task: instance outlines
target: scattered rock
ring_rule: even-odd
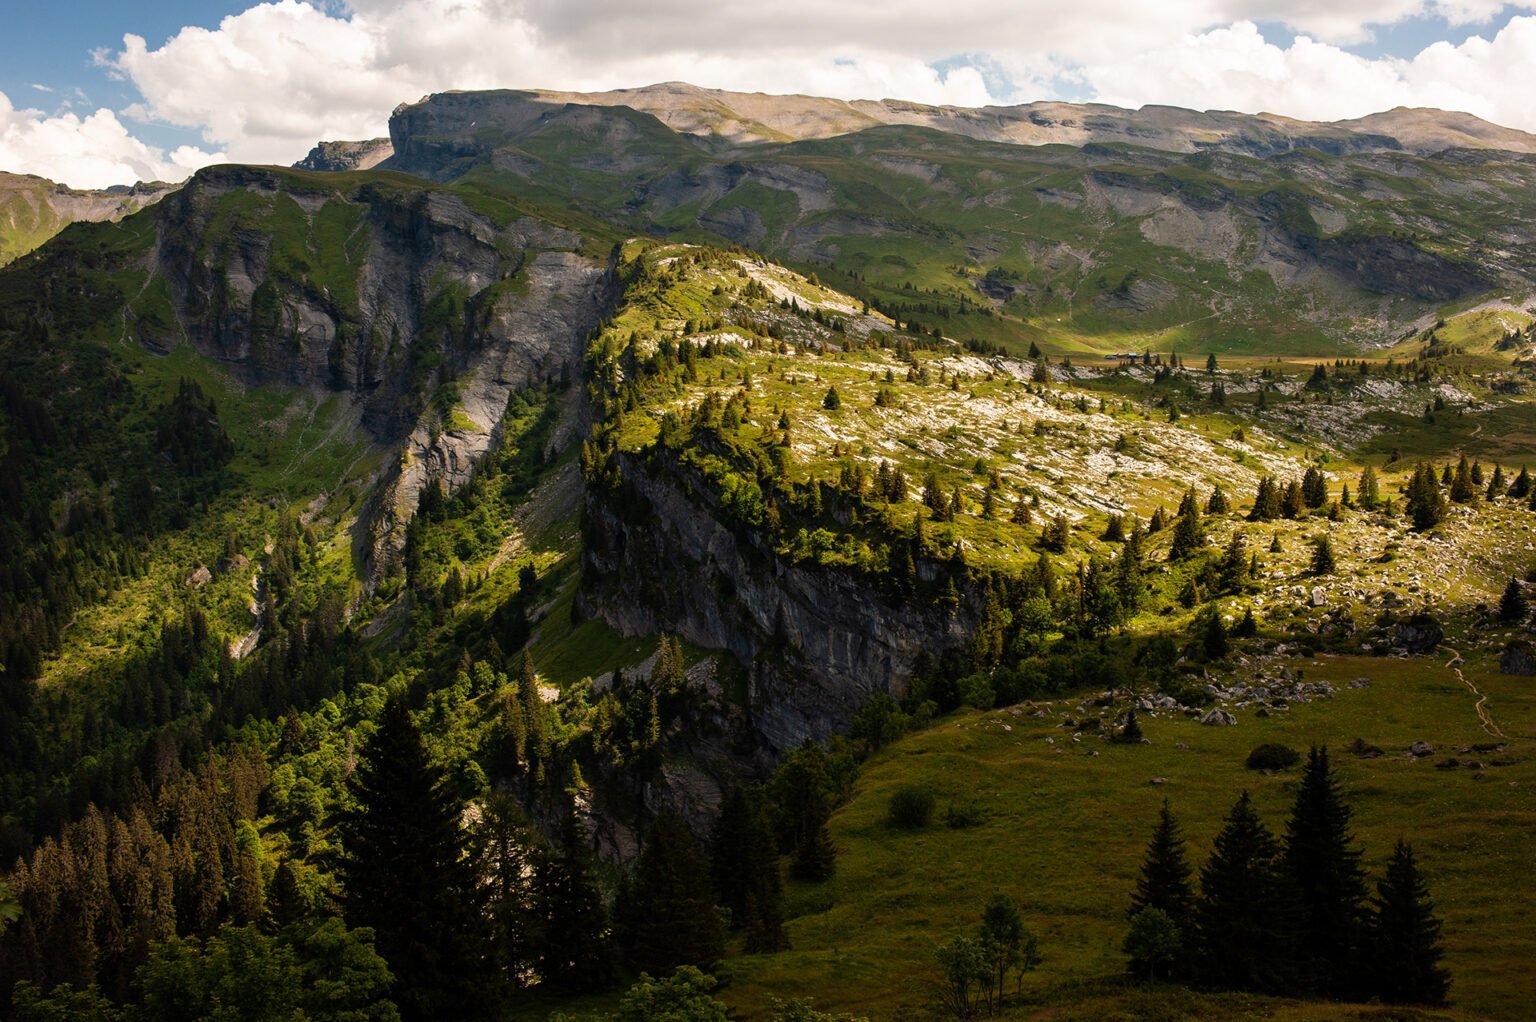
[[[1349,687],[1353,689],[1365,689],[1371,687],[1373,681],[1369,678],[1362,677],[1353,679],[1349,683]]]
[[[187,587],[196,590],[200,589],[212,580],[212,574],[206,566],[199,565],[196,569],[187,576],[184,583]]]
[[[1316,587],[1311,590],[1309,604],[1312,607],[1323,607],[1326,603],[1326,591],[1321,587]]]
[[[1168,783],[1168,779],[1165,777],[1158,776],[1160,777],[1154,777],[1150,779],[1149,784],[1155,786],[1161,786]]]
[[[1460,765],[1460,761],[1455,758],[1446,758],[1434,764],[1437,769],[1447,770],[1456,768]]]
[[[1417,758],[1428,756],[1434,753],[1434,747],[1429,743],[1422,741],[1416,741],[1410,746],[1409,750],[1410,754]]]
[[[1237,719],[1229,712],[1219,709],[1212,709],[1201,718],[1200,723],[1206,726],[1233,726],[1237,724]]]

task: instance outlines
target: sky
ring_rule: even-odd
[[[255,4],[233,0],[56,0],[13,4],[0,43],[0,170],[37,174],[77,187],[96,188],[142,180],[181,180],[200,166],[220,162],[292,163],[317,141],[383,136],[393,107],[441,90],[487,88],[613,89],[676,80],[735,90],[974,105],[1056,99],[1276,113],[1311,120],[1340,120],[1399,106],[1427,106],[1468,112],[1501,124],[1536,132],[1536,104],[1526,99],[1536,58],[1536,4],[1493,0],[775,0],[281,0]]]

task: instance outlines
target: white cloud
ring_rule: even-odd
[[[214,29],[187,27],[155,49],[135,34],[97,60],[137,89],[141,99],[119,114],[198,131],[204,145],[168,156],[146,146],[136,159],[179,166],[219,150],[247,162],[292,162],[317,140],[380,136],[393,106],[441,90],[486,88],[612,89],[675,79],[727,89],[975,105],[1052,97],[1069,85],[1072,93],[1132,106],[1153,102],[1336,119],[1403,104],[1442,105],[1536,130],[1536,109],[1528,111],[1517,91],[1536,51],[1530,19],[1517,17],[1491,39],[1434,45],[1408,58],[1366,59],[1340,48],[1370,39],[1376,27],[1425,18],[1418,26],[1479,23],[1536,5],[1495,0],[1171,0],[1132,4],[1115,0],[777,0],[773,5],[682,0],[619,4],[609,0],[272,0],[223,19]],[[82,120],[28,116],[34,134],[121,130],[117,116],[100,111]],[[1299,35],[1284,48],[1266,42],[1255,24],[1283,24]],[[112,153],[125,174],[130,139],[118,139]]]
[[[221,160],[224,156],[184,145],[169,155],[133,137],[112,111],[103,108],[83,118],[71,112],[49,116],[33,109],[15,110],[6,94],[0,92],[0,168],[36,174],[76,187],[97,188],[140,180],[181,180],[197,167]]]
[[[1423,106],[1468,112],[1499,124],[1536,132],[1536,110],[1523,97],[1522,74],[1536,62],[1536,17],[1513,17],[1491,40],[1474,35],[1461,44],[1435,43],[1409,59],[1366,59],[1302,35],[1286,49],[1266,42],[1251,22],[1190,35],[1159,53],[1139,53],[1117,63],[1084,68],[1084,74],[1105,101],[1130,106],[1151,102],[1199,108],[1223,108],[1249,112],[1267,111],[1305,119],[1332,120],[1355,117],[1397,106]]]

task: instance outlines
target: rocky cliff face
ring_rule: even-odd
[[[422,487],[436,481],[451,491],[467,481],[480,459],[498,439],[502,415],[513,390],[575,370],[588,332],[612,300],[612,278],[606,263],[582,254],[579,235],[526,217],[499,224],[452,196],[430,189],[396,190],[369,183],[338,192],[260,168],[220,168],[202,172],[164,207],[149,264],[166,283],[174,318],[140,316],[135,325],[142,343],[162,350],[187,342],[246,380],[351,394],[369,438],[399,454],[376,493],[361,549],[372,582],[398,548]]]
[[[589,490],[586,510],[583,582],[577,607],[629,635],[673,631],[696,645],[731,651],[750,671],[748,715],[751,729],[772,751],[783,752],[809,737],[821,739],[846,728],[856,711],[875,693],[904,697],[914,664],[922,653],[934,656],[962,645],[974,625],[973,594],[963,594],[960,612],[890,600],[861,579],[840,570],[791,563],[778,556],[764,535],[724,525],[716,495],[706,483],[672,463],[620,454],[619,463],[624,483],[616,493]],[[940,571],[938,565],[919,563],[919,573],[930,580]]]
[[[304,159],[294,164],[294,169],[328,172],[338,172],[370,169],[391,156],[394,150],[389,138],[378,138],[362,141],[322,141],[317,144]]]

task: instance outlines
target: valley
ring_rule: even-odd
[[[9,999],[77,988],[138,1018],[158,979],[230,940],[309,962],[332,924],[397,975],[334,1004],[312,978],[292,981],[304,1017],[384,1018],[390,989],[408,1017],[583,1018],[616,1010],[641,970],[706,965],[735,1018],[788,1018],[776,997],[872,1019],[941,1016],[939,945],[978,920],[994,891],[1014,898],[1041,957],[1000,1003],[1006,1018],[1520,1018],[1526,1007],[1533,784],[1531,599],[1536,599],[1536,283],[1530,157],[1514,131],[1411,111],[1325,131],[1251,118],[1080,110],[1096,134],[1031,135],[1029,110],[984,131],[954,110],[791,103],[774,114],[737,97],[660,89],[609,98],[503,92],[438,94],[395,111],[389,144],[318,146],[308,169],[214,166],[144,208],[49,233],[29,225],[0,281],[0,848],[20,917],[0,930],[0,981]],[[1314,987],[1232,989],[1131,979],[1121,947],[1144,848],[1166,798],[1200,863],[1241,791],[1276,832],[1304,783],[1300,766],[1246,767],[1265,744],[1329,748],[1373,890],[1399,838],[1410,839],[1442,922],[1450,1005],[1384,1007]],[[387,905],[359,906],[370,811],[453,844],[394,915],[447,928],[431,881],[464,868],[492,936],[433,930],[459,953],[437,975],[414,974]],[[698,900],[690,926],[730,929],[667,961],[647,922]],[[910,829],[889,821],[893,794],[923,792],[936,818]],[[715,887],[648,904],[663,869]],[[757,850],[727,858],[729,817]]]

